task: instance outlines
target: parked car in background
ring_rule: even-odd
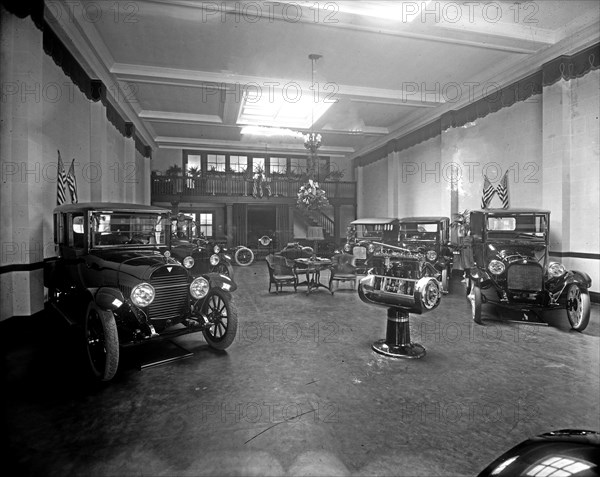
[[[46,261],[44,271],[44,284],[48,291],[48,308],[64,317],[68,322],[81,328],[88,363],[93,377],[102,382],[113,378],[119,366],[120,348],[170,338],[184,334],[201,331],[210,346],[221,350],[230,346],[236,336],[238,317],[232,294],[237,286],[230,278],[220,274],[208,273],[194,276],[190,270],[170,255],[171,223],[169,210],[152,206],[114,203],[85,203],[58,206],[54,211],[54,239],[58,249],[58,256]]]
[[[343,248],[344,252],[354,255],[356,259],[355,264],[359,273],[364,273],[367,267],[366,262],[368,258],[372,256],[376,249],[381,247],[382,244],[386,244],[399,246],[399,220],[395,218],[363,218],[352,221],[350,224],[347,236],[347,241]]]
[[[171,251],[174,257],[191,270],[192,275],[197,276],[207,272],[223,274],[234,279],[234,273],[232,265],[232,257],[224,246],[213,241],[206,239],[202,233],[198,231],[197,227],[192,218],[180,214],[173,222],[171,244]]]
[[[450,220],[448,217],[435,216],[431,217],[406,217],[399,220],[399,236],[398,241],[402,247],[423,255],[427,264],[432,265],[439,273],[438,279],[441,284],[443,293],[448,293],[449,289],[452,270],[453,257],[453,253],[450,248],[450,239],[449,235],[450,227]]]
[[[481,323],[481,308],[483,303],[490,303],[519,310],[530,311],[564,308],[571,327],[579,331],[585,330],[590,318],[590,299],[588,291],[592,279],[584,272],[566,269],[560,262],[549,260],[550,211],[534,209],[488,209],[470,212],[470,236],[465,255],[468,276],[467,293],[472,303],[472,318],[477,323]]]

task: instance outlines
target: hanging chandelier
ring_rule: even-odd
[[[322,142],[322,138],[321,134],[315,133],[312,129],[314,125],[314,105],[315,99],[313,95],[313,107],[311,107],[311,131],[304,135],[304,146],[308,151],[308,182],[301,186],[298,193],[297,203],[297,207],[307,211],[314,210],[318,210],[329,205],[325,192],[319,185],[315,176],[318,176],[318,156],[317,152]],[[309,57],[311,61],[311,87],[314,96],[315,91],[314,86],[314,76],[315,62],[323,56],[316,54],[310,54]]]
[[[322,142],[322,138],[321,134],[311,132],[304,135],[304,147],[315,155]]]

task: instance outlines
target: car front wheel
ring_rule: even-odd
[[[577,284],[573,283],[568,286],[566,294],[567,299],[566,308],[568,319],[572,329],[579,331],[583,331],[588,325],[590,317],[590,297],[586,290],[581,290]]]
[[[213,272],[221,274],[229,277],[232,278],[233,274],[231,269],[230,271],[230,266],[223,261],[222,261],[213,268]]]
[[[482,324],[481,315],[482,302],[481,289],[479,285],[470,281],[470,293],[468,297],[471,302],[472,312],[472,318],[474,322],[478,324]]]
[[[209,321],[209,323],[203,332],[204,337],[210,346],[216,349],[223,350],[230,346],[233,342],[236,335],[238,322],[237,311],[233,298],[229,296],[220,289],[214,289],[207,298],[204,307],[204,312]]]
[[[102,381],[108,381],[113,378],[117,371],[119,360],[119,346],[117,326],[112,312],[103,310],[97,306],[93,301],[87,307],[84,329],[85,342],[88,360],[93,377],[97,380]]]

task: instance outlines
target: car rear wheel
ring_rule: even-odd
[[[566,294],[567,300],[566,307],[568,319],[572,328],[578,331],[583,331],[588,325],[590,317],[590,297],[586,290],[581,290],[577,284],[573,283],[568,286]]]
[[[478,284],[469,281],[470,285],[470,293],[468,297],[471,302],[472,312],[472,318],[474,322],[478,324],[482,324],[481,315],[482,302],[481,289]]]
[[[204,337],[210,346],[216,349],[223,350],[230,346],[233,342],[236,335],[238,322],[237,313],[237,309],[232,298],[220,289],[214,289],[206,299],[204,307],[204,312],[210,323],[203,331]]]
[[[254,255],[252,250],[246,247],[242,247],[235,251],[234,258],[237,264],[241,266],[247,266],[251,264],[254,260]]]
[[[108,381],[113,378],[117,371],[119,360],[119,346],[117,326],[112,312],[103,310],[94,303],[92,301],[87,307],[84,329],[85,343],[88,360],[93,377],[97,380],[102,381]]]

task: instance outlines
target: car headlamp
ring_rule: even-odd
[[[216,254],[218,254],[219,253],[221,249],[219,245],[215,245],[213,248],[213,252]]]
[[[216,254],[214,254],[210,256],[209,261],[212,266],[216,266],[220,261],[220,257]]]
[[[351,252],[351,245],[347,243],[348,244],[345,244],[343,248],[345,252]]]
[[[193,258],[190,256],[188,256],[184,258],[183,263],[184,267],[189,269],[193,267],[195,262]]]
[[[435,261],[437,258],[437,253],[433,250],[429,250],[431,251],[427,251],[426,256],[427,260],[431,261]]]
[[[503,262],[498,260],[491,260],[488,266],[488,270],[494,275],[498,275],[502,274],[505,270],[505,266]]]
[[[375,249],[375,245],[373,244],[369,244],[367,248],[369,253],[374,253]]]
[[[557,262],[551,262],[548,267],[548,272],[549,276],[554,277],[559,277],[565,274],[566,272],[566,268],[561,263]]]
[[[153,286],[148,283],[143,283],[136,285],[132,290],[130,296],[131,300],[136,306],[141,307],[146,307],[151,304],[155,297],[155,291]]]
[[[210,287],[208,282],[204,277],[199,277],[192,282],[190,286],[190,292],[193,298],[198,299],[205,297],[208,293]]]

